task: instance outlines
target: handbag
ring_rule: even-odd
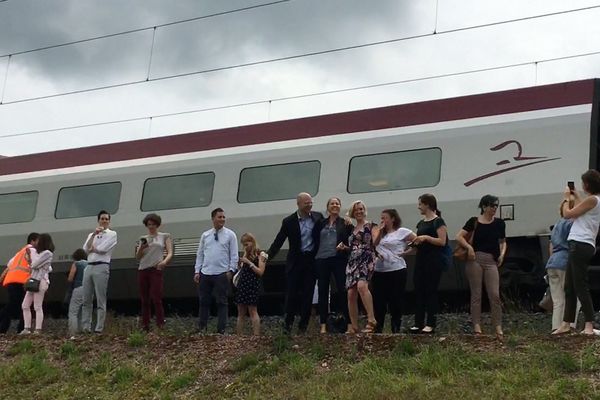
[[[233,286],[237,288],[239,284],[241,274],[241,270],[238,270],[234,275],[232,279]]]
[[[469,259],[468,250],[464,247],[459,244],[458,244],[454,250],[453,255],[454,259],[457,261],[461,262],[472,261],[472,259]],[[472,232],[470,232],[469,237],[467,241],[472,247],[474,235],[478,222],[477,217],[475,217],[474,228]]]
[[[24,285],[24,289],[29,292],[39,292],[40,284],[40,280],[33,278],[30,277],[25,283]]]

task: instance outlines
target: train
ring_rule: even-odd
[[[254,232],[262,248],[268,248],[279,229],[282,219],[294,211],[297,192],[309,192],[314,198],[314,210],[324,211],[328,197],[339,196],[343,207],[360,198],[368,207],[368,218],[378,222],[381,209],[397,208],[405,227],[414,229],[420,218],[417,208],[417,197],[425,192],[435,194],[452,239],[468,218],[479,213],[477,206],[481,196],[490,193],[500,197],[499,216],[506,221],[508,251],[501,274],[502,288],[538,288],[542,284],[550,226],[558,219],[558,207],[567,181],[579,181],[579,176],[589,168],[598,169],[599,106],[600,80],[592,79],[296,119],[4,158],[0,159],[0,263],[5,264],[24,243],[29,232],[51,232],[56,248],[47,300],[61,302],[67,287],[66,276],[73,251],[82,245],[88,233],[96,227],[96,213],[103,208],[112,214],[111,227],[118,232],[118,244],[113,254],[108,294],[109,304],[138,299],[134,248],[137,239],[146,232],[141,220],[149,212],[159,213],[164,221],[160,231],[170,232],[174,241],[174,257],[165,274],[164,301],[197,303],[192,271],[200,234],[211,227],[210,211],[218,206],[226,210],[227,226],[237,233]],[[283,305],[285,248],[268,264],[260,303]],[[454,265],[442,278],[440,291],[468,291],[468,287],[461,265]]]

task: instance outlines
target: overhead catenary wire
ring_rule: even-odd
[[[580,54],[519,63],[510,64],[499,66],[476,69],[452,73],[433,75],[417,78],[352,87],[333,90],[309,93],[291,96],[284,96],[276,98],[259,100],[191,110],[122,119],[84,124],[73,125],[62,127],[9,134],[0,136],[0,139],[33,135],[101,126],[148,120],[152,123],[155,119],[197,113],[252,106],[252,105],[267,104],[271,105],[272,103],[297,99],[363,90],[396,85],[459,76],[484,72],[494,71],[531,65],[535,67],[535,75],[534,80],[537,84],[537,66],[542,63],[595,55],[600,55],[600,51]]]
[[[0,106],[53,98],[122,87],[150,82],[160,81],[185,77],[221,71],[241,68],[266,64],[340,52],[383,45],[393,43],[418,39],[426,37],[436,36],[472,30],[530,20],[571,13],[586,11],[600,8],[600,5],[591,6],[568,10],[548,13],[531,16],[464,27],[429,33],[409,36],[340,47],[318,51],[301,53],[293,55],[230,65],[214,68],[193,71],[150,78],[149,74],[143,79],[134,80],[106,85],[39,96],[23,98],[10,101],[0,102]],[[182,23],[178,21],[169,23],[164,25],[157,25],[157,27]],[[155,28],[153,27],[136,30],[128,31],[130,33]],[[276,4],[289,0],[283,0],[272,3],[264,3],[269,5]],[[83,40],[85,41],[94,40],[95,38]],[[123,33],[111,35],[115,36]]]
[[[186,23],[235,13],[247,11],[251,10],[280,4],[289,2],[292,0],[278,0],[272,2],[255,5],[229,10],[219,12],[190,18],[182,19],[160,24],[152,25],[134,29],[116,32],[110,34],[98,35],[82,39],[64,42],[52,45],[45,46],[24,50],[9,53],[1,54],[0,58],[9,56],[13,56],[57,48],[109,38],[141,32],[148,30]],[[0,1],[8,1],[6,0],[0,0]]]

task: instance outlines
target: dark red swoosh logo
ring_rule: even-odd
[[[562,157],[556,157],[554,158],[539,160],[507,168],[492,172],[475,178],[464,183],[465,186],[468,187],[476,183],[489,178],[495,176],[502,174],[509,171],[537,164],[543,163],[560,159]]]

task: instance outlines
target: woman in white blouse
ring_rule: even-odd
[[[146,331],[150,329],[151,304],[154,305],[157,326],[159,329],[163,328],[165,322],[164,311],[162,302],[163,292],[163,271],[170,261],[173,255],[173,245],[170,233],[159,232],[158,229],[163,221],[159,215],[153,213],[145,216],[143,223],[148,230],[148,234],[141,237],[136,248],[136,259],[139,260],[138,275],[142,314],[142,329]]]
[[[35,334],[41,333],[44,315],[43,312],[43,302],[45,294],[49,286],[49,274],[52,270],[51,264],[55,247],[50,234],[44,233],[39,236],[38,244],[34,247],[28,248],[26,257],[30,265],[31,271],[30,279],[35,279],[39,281],[39,289],[37,292],[27,291],[22,304],[24,323],[24,329],[20,334],[30,334],[32,324],[31,305],[33,304],[35,312]]]
[[[376,332],[382,333],[386,312],[388,308],[391,315],[391,333],[400,333],[402,314],[402,305],[407,277],[407,267],[403,256],[409,248],[409,243],[413,241],[416,236],[411,230],[401,227],[401,219],[396,209],[386,209],[381,212],[381,227],[379,235],[375,239],[376,251],[378,255],[373,276],[371,282],[375,316],[377,323]]]

